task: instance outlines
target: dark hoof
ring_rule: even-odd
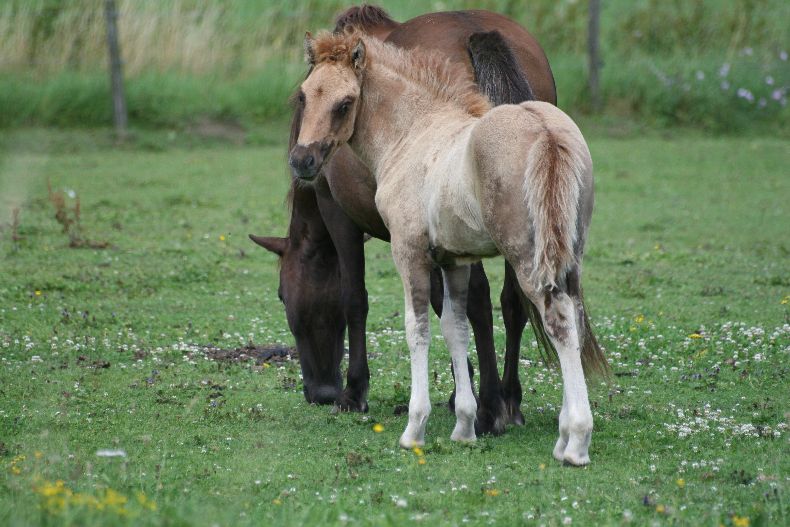
[[[504,433],[508,422],[508,414],[507,407],[504,400],[499,394],[495,396],[481,397],[478,408],[475,425],[475,430],[477,435],[489,434],[497,436]]]
[[[515,407],[510,406],[508,412],[508,420],[509,424],[512,424],[518,426],[525,426],[525,420],[523,415],[521,411],[517,406]]]
[[[339,412],[360,412],[364,413],[368,412],[368,405],[365,397],[358,394],[351,394],[345,390],[338,398],[335,403],[333,410],[334,413]]]

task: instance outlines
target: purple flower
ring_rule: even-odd
[[[788,53],[786,51],[782,50],[779,54],[779,58],[783,61],[787,61],[788,57]]]
[[[776,101],[779,101],[782,97],[782,90],[780,89],[775,89],[772,93],[771,98]]]
[[[765,79],[766,84],[769,85],[769,86],[774,84],[774,79],[771,75],[767,75]]]
[[[754,97],[752,93],[747,89],[743,88],[739,88],[737,91],[737,96],[746,100],[749,102],[753,102],[754,101]]]
[[[721,67],[719,71],[719,75],[722,77],[726,77],[728,74],[730,70],[730,64],[728,63],[724,63]]]

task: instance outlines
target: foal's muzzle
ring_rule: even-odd
[[[289,164],[298,178],[307,181],[311,181],[315,179],[319,173],[331,149],[331,144],[314,142],[308,145],[297,144],[291,150],[289,156]]]

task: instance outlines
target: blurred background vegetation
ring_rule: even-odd
[[[721,133],[764,132],[787,134],[789,128],[790,54],[790,3],[786,0],[602,0],[601,27],[603,113],[658,126],[688,126]],[[287,98],[304,73],[300,46],[304,31],[331,28],[334,16],[353,2],[343,0],[118,0],[120,41],[125,66],[127,101],[132,126],[179,128],[201,119],[221,120],[252,128],[288,114]],[[0,127],[37,125],[72,127],[108,126],[112,121],[102,0],[0,0]],[[449,0],[441,1],[383,0],[378,3],[400,22],[429,11],[476,8],[488,9],[509,15],[530,30],[544,46],[556,76],[560,107],[575,115],[589,112],[586,79],[587,2],[583,0]]]

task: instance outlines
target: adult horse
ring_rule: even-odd
[[[285,306],[289,327],[294,335],[301,365],[307,402],[336,405],[345,410],[366,411],[369,379],[365,329],[368,306],[364,280],[364,233],[389,241],[389,233],[374,205],[375,185],[367,169],[348,148],[343,148],[328,162],[320,163],[321,151],[312,152],[309,169],[318,177],[310,187],[294,181],[290,190],[291,220],[286,238],[252,236],[253,241],[280,255],[280,284],[278,293]],[[493,104],[514,103],[531,98],[556,103],[554,81],[546,57],[536,40],[516,23],[503,16],[481,10],[427,14],[399,25],[378,7],[366,6],[351,8],[337,18],[336,33],[352,27],[405,49],[419,48],[436,50],[460,66],[458,83],[474,79]],[[473,328],[480,368],[480,401],[477,418],[478,432],[502,433],[507,422],[524,423],[520,408],[522,393],[518,377],[518,359],[521,335],[528,317],[534,318],[538,311],[530,304],[522,307],[513,270],[508,267],[501,296],[502,309],[507,335],[504,376],[501,383],[496,366],[489,286],[481,263],[472,267],[469,285],[469,319]],[[304,101],[296,99],[289,148],[294,146],[301,127]],[[439,272],[433,274],[431,302],[438,314],[442,312],[442,287]],[[349,363],[346,387],[343,391],[340,369],[346,325],[349,339]],[[541,343],[548,342],[538,323],[536,330]]]
[[[430,412],[428,350],[430,342],[429,304],[432,266],[440,266],[445,284],[441,328],[452,357],[456,390],[455,410],[457,419],[451,440],[474,441],[477,409],[467,365],[468,332],[467,299],[471,262],[502,254],[516,274],[522,298],[538,308],[540,321],[550,340],[550,351],[561,365],[564,389],[554,458],[573,465],[589,464],[589,448],[593,425],[584,370],[607,368],[607,363],[586,320],[581,285],[582,256],[593,209],[592,159],[584,138],[573,120],[553,105],[536,101],[492,108],[470,81],[459,83],[455,67],[438,53],[410,52],[362,35],[325,33],[314,39],[308,34],[305,41],[306,55],[313,71],[300,87],[299,96],[305,105],[298,140],[290,152],[290,163],[300,179],[314,181],[317,154],[328,160],[347,143],[370,170],[376,185],[375,204],[391,236],[392,255],[404,287],[406,337],[410,351],[412,377],[408,424],[399,442],[404,449],[422,445]]]

